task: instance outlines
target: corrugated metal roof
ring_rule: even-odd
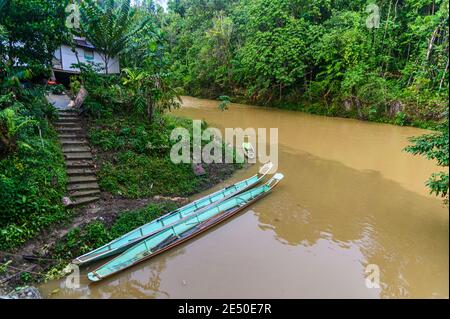
[[[95,47],[85,39],[74,38],[74,41],[77,46],[82,47],[93,49],[95,49]]]

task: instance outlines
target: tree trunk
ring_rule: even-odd
[[[441,90],[443,85],[444,79],[445,81],[445,76],[448,71],[449,65],[449,59],[447,59],[447,61],[445,69],[440,81],[439,90]]]
[[[387,36],[388,26],[391,13],[391,6],[392,2],[390,0],[389,5],[387,17],[385,24],[385,28],[383,37],[382,42],[382,51],[384,51],[383,49],[385,46],[385,40]],[[386,71],[388,67],[388,62],[384,61],[383,62],[384,68],[382,65],[382,70],[385,69],[385,71],[383,71],[383,77],[384,79],[386,75]],[[389,53],[389,48],[388,51]]]
[[[392,22],[393,26],[392,31],[389,36],[389,40],[391,40],[392,33],[394,32],[395,24],[395,22],[397,18],[397,8],[399,0],[397,0],[394,5],[394,16]],[[386,62],[385,65],[385,70],[383,74],[384,77],[388,70],[388,62]],[[392,48],[389,44],[388,49],[388,56],[391,56]]]
[[[385,24],[385,28],[382,42],[384,44],[385,39],[387,35],[388,25],[390,17],[391,11],[391,4],[393,3],[389,2],[389,5],[387,17]]]
[[[109,64],[110,56],[105,53],[101,53],[99,54],[103,61],[105,65],[105,74],[108,75]]]
[[[426,57],[426,61],[430,61],[429,60],[431,56],[432,51],[435,39],[436,39],[437,34],[440,27],[439,25],[434,31],[432,34],[428,47]]]
[[[72,41],[72,43],[71,48],[75,55],[79,69],[80,69],[80,76],[81,84],[84,85],[85,85],[85,80],[84,75],[82,71],[81,64],[79,57],[78,52],[76,49],[76,47],[74,41]]]
[[[3,158],[7,156],[14,147],[15,139],[9,139],[6,135],[1,132],[0,133],[0,158]]]
[[[153,103],[149,103],[147,107],[147,117],[150,124],[152,124],[153,120],[153,116],[154,110]]]
[[[105,56],[105,74],[108,75],[109,73],[109,67],[110,57],[106,55]]]
[[[3,158],[7,153],[8,148],[6,142],[7,142],[5,138],[1,135],[0,136],[0,158]]]

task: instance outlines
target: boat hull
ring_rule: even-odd
[[[181,219],[186,216],[205,209],[238,194],[239,194],[260,183],[269,172],[274,165],[269,162],[261,168],[260,173],[221,190],[217,192],[213,193],[165,215],[124,235],[117,239],[101,247],[82,256],[75,258],[71,263],[78,265],[85,265],[109,257],[116,255],[125,251],[134,245],[151,236],[166,229],[168,225],[178,222],[177,218]],[[198,207],[195,203],[204,202],[209,200],[209,204]],[[165,218],[167,225],[161,226],[156,224]],[[217,197],[216,201],[212,200]]]
[[[195,231],[172,242],[154,251],[148,253],[148,255],[140,257],[135,261],[115,271],[113,271],[105,275],[100,275],[96,272],[104,266],[99,267],[96,271],[94,271],[88,274],[88,278],[93,282],[97,282],[110,277],[124,270],[134,266],[140,263],[156,256],[195,237],[218,225],[228,219],[229,219],[256,202],[271,193],[271,190],[277,186],[279,181],[279,179],[269,190],[260,194],[244,204],[226,211],[220,212],[197,226],[198,227]],[[192,230],[188,230],[185,232],[189,232]],[[144,255],[147,252],[143,252]],[[282,177],[280,173],[281,176],[280,181]]]

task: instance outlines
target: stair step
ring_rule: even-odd
[[[64,119],[71,118],[77,120],[81,119],[80,118],[78,114],[76,113],[70,112],[72,113],[59,113],[58,116],[59,119]]]
[[[62,151],[63,149],[63,153],[67,154],[68,153],[77,153],[90,152],[90,150],[89,146],[83,146],[77,145],[79,146],[63,146]]]
[[[59,132],[64,133],[70,133],[70,132],[74,133],[78,133],[82,132],[82,128],[80,127],[58,127],[55,129]]]
[[[61,114],[78,114],[77,110],[71,109],[62,109],[64,110],[59,110],[58,113]]]
[[[82,122],[78,119],[68,118],[61,118],[55,121],[56,126],[57,125],[64,125],[72,123],[76,123],[78,125],[82,124],[80,123]]]
[[[90,183],[71,184],[70,183],[67,187],[67,190],[70,192],[77,191],[81,191],[81,190],[85,191],[92,190],[99,190],[99,186],[98,186],[97,182],[88,182]]]
[[[82,168],[86,168],[90,167],[93,168],[94,166],[94,162],[91,160],[67,160],[66,163],[67,168],[69,169]]]
[[[79,153],[70,153],[64,154],[65,159],[68,160],[92,160],[93,157],[91,153],[89,152],[81,152]]]
[[[63,134],[58,134],[58,137],[61,139],[66,139],[70,138],[75,139],[79,138],[79,135],[71,133],[67,133]]]
[[[68,123],[73,122],[79,122],[80,120],[80,118],[72,116],[59,116],[58,122]]]
[[[58,115],[59,118],[63,118],[70,117],[79,118],[79,116],[77,112],[62,112],[64,113],[59,112]]]
[[[58,114],[58,119],[61,120],[68,121],[72,120],[73,121],[80,121],[80,117],[76,114]]]
[[[55,122],[54,125],[58,127],[64,127],[71,128],[69,127],[79,128],[77,127],[81,128],[80,123],[74,122],[63,122],[57,121],[59,122]]]
[[[57,130],[80,130],[83,128],[78,124],[77,124],[73,126],[66,126],[65,124],[63,125],[57,125],[55,126]]]
[[[86,197],[91,197],[95,195],[99,195],[101,193],[99,189],[95,190],[89,190],[85,191],[85,190],[80,191],[76,191],[69,193],[69,197],[73,198]]]
[[[71,168],[67,169],[68,176],[76,176],[91,175],[95,175],[95,171],[90,168]]]
[[[89,145],[87,141],[88,140],[82,139],[60,139],[60,143],[64,146],[87,146]]]
[[[83,198],[78,198],[78,199],[72,202],[73,203],[67,206],[71,207],[75,207],[88,204],[96,201],[99,200],[99,197],[81,197]]]
[[[79,184],[83,183],[96,182],[97,180],[96,175],[91,174],[91,175],[72,176],[69,177],[69,184]]]

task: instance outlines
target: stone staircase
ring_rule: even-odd
[[[64,156],[67,168],[67,172],[69,177],[69,182],[67,188],[68,196],[72,201],[67,205],[72,207],[84,205],[99,200],[100,190],[97,181],[92,153],[85,135],[85,130],[82,128],[80,118],[76,111],[68,109],[59,109],[59,120],[54,124],[58,133]]]

